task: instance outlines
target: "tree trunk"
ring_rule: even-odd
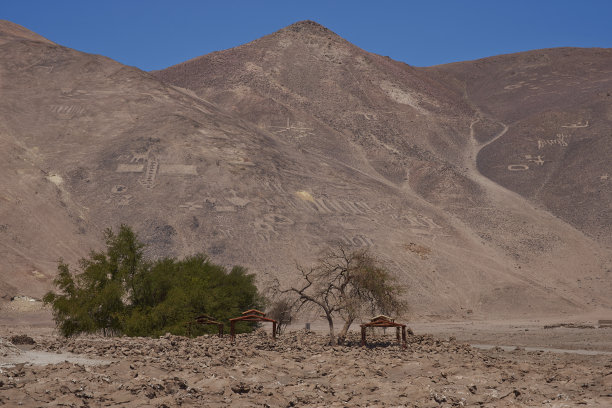
[[[330,345],[334,345],[335,343],[334,327],[332,318],[330,314],[326,314],[326,317],[329,325],[330,335]]]
[[[348,318],[345,322],[338,336],[338,344],[343,344],[345,340],[346,336],[351,325],[354,320],[353,318]]]

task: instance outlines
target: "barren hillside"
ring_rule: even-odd
[[[478,131],[477,137],[483,142],[491,142],[478,156],[478,167],[487,177],[540,205],[608,247],[612,244],[612,160],[612,49],[596,49],[557,48],[506,55],[430,68],[424,71],[452,75],[464,89],[466,101],[479,113],[473,125]],[[490,132],[481,119],[492,117],[508,126],[508,131],[496,141],[490,140]]]
[[[262,287],[270,276],[289,278],[295,274],[295,262],[311,262],[322,248],[340,242],[353,247],[369,246],[400,274],[417,317],[484,316],[551,314],[611,306],[611,251],[606,241],[572,220],[558,218],[551,205],[544,209],[534,197],[504,182],[483,165],[489,153],[514,132],[515,123],[499,112],[480,105],[457,68],[419,69],[361,50],[315,22],[301,22],[243,46],[198,58],[152,75],[103,57],[78,52],[43,40],[6,21],[0,25],[0,162],[4,173],[0,193],[1,296],[21,293],[39,297],[49,286],[57,257],[73,261],[99,243],[103,228],[129,222],[151,247],[150,254],[180,256],[204,250],[217,262],[245,265],[259,275]]]

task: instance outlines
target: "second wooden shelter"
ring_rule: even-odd
[[[276,339],[276,333],[277,321],[266,317],[265,313],[255,309],[251,309],[242,313],[240,317],[230,319],[230,335],[233,341],[235,338],[235,323],[241,321],[253,321],[270,322],[273,324],[273,328],[272,333],[273,339]]]
[[[401,331],[401,344],[403,348],[407,348],[406,337],[406,324],[397,323],[388,316],[380,315],[371,319],[370,323],[365,323],[360,325],[361,329],[361,346],[366,346],[366,329],[369,327],[396,327],[396,337],[399,344],[400,341],[400,329]]]

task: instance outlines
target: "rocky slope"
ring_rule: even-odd
[[[406,284],[415,316],[510,315],[558,313],[610,306],[611,250],[537,204],[482,175],[484,153],[510,133],[506,118],[485,110],[465,95],[460,74],[439,68],[422,70],[359,49],[314,22],[301,22],[236,49],[214,53],[151,75],[103,57],[81,53],[43,40],[6,21],[0,25],[0,165],[4,171],[0,192],[1,292],[6,298],[19,293],[38,297],[48,288],[59,256],[72,262],[100,243],[102,229],[124,222],[130,224],[150,246],[149,256],[177,256],[204,251],[223,264],[243,264],[259,275],[262,288],[272,275],[288,280],[295,275],[295,262],[308,263],[325,247],[339,243],[354,247],[370,246]]]
[[[543,212],[539,201],[517,189],[518,195],[499,185],[490,169],[502,169],[511,176],[526,166],[507,164],[503,166],[482,165],[495,145],[510,139],[516,125],[505,116],[485,106],[486,95],[494,92],[493,84],[504,83],[503,73],[494,78],[477,68],[486,62],[463,63],[461,72],[455,65],[418,69],[359,49],[326,28],[306,20],[240,47],[203,56],[152,74],[164,81],[193,90],[199,95],[247,118],[261,127],[281,135],[304,151],[314,151],[386,181],[396,194],[404,197],[403,209],[413,208],[415,201],[426,205],[440,218],[450,219],[459,231],[470,233],[480,243],[495,248],[495,259],[509,258],[516,268],[529,268],[529,285],[538,286],[537,280],[548,274],[546,280],[579,275],[591,267],[574,263],[567,276],[561,271],[568,266],[567,259],[584,259],[583,252],[610,244],[600,232],[610,227],[609,200],[580,201],[595,221],[593,229],[569,220],[571,224],[598,241],[594,243],[553,217],[564,215],[552,205]],[[601,68],[596,77],[591,78],[593,83],[611,77],[605,72],[607,50],[584,51],[592,65]],[[575,214],[582,211],[570,201],[557,197],[555,205]],[[603,274],[590,279],[609,282],[609,263],[604,262],[594,267]],[[574,254],[553,266],[536,262],[545,258],[552,262],[568,250]],[[472,87],[482,86],[483,81],[491,86],[480,93],[479,104],[474,101]],[[604,174],[608,163],[598,156],[593,167]],[[497,66],[521,67],[528,64],[518,57],[518,61]],[[520,98],[514,98],[504,106],[524,106]],[[499,153],[513,159],[514,145]],[[607,259],[606,250],[597,248],[596,258]],[[554,61],[546,69],[552,70],[566,61]],[[535,151],[532,156],[532,168],[540,165]],[[414,249],[422,243],[422,239],[407,245]],[[599,144],[611,144],[605,137],[599,137]],[[560,186],[556,179],[550,179],[551,187]],[[519,184],[528,186],[531,181],[518,179]],[[581,240],[586,246],[575,252]],[[544,149],[554,144],[542,141]],[[442,244],[437,240],[432,246],[440,248]],[[500,286],[496,295],[508,289]],[[457,256],[466,260],[465,254]]]
[[[478,169],[498,184],[517,192],[609,247],[612,243],[612,181],[612,163],[609,159],[612,146],[612,49],[597,49],[557,48],[500,56],[424,69],[428,72],[453,76],[464,91],[465,99],[478,113],[473,123],[477,138],[487,144],[478,157]],[[491,132],[481,120],[493,117],[509,128],[501,138],[491,140]]]
[[[0,403],[12,406],[99,406],[120,405],[129,407],[198,406],[223,407],[228,405],[245,407],[330,406],[403,406],[426,407],[453,406],[609,406],[611,379],[609,355],[585,356],[523,351],[505,352],[498,348],[482,352],[452,339],[440,339],[425,335],[408,336],[408,347],[405,351],[393,343],[392,336],[371,338],[370,348],[361,348],[355,344],[331,347],[325,345],[325,338],[310,332],[291,332],[274,341],[261,334],[239,336],[235,345],[215,337],[183,338],[168,335],[158,339],[133,339],[84,337],[67,341],[47,336],[37,336],[35,349],[18,356],[0,357],[0,361],[12,359],[21,363],[6,363],[0,375]],[[54,356],[67,360],[58,363]]]

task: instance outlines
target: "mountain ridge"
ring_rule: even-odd
[[[2,41],[1,36],[10,36],[24,39],[29,40],[42,42],[52,44],[56,44],[51,41],[28,29],[22,26],[7,20],[0,19],[0,41]]]
[[[177,256],[204,251],[223,265],[244,264],[257,274],[262,288],[270,277],[292,278],[296,261],[307,266],[323,248],[340,242],[351,248],[371,247],[408,288],[415,316],[486,316],[549,314],[612,306],[608,298],[612,252],[534,202],[491,180],[487,166],[477,168],[476,158],[504,139],[513,126],[482,110],[482,101],[465,99],[462,74],[447,68],[426,70],[363,51],[316,24],[303,21],[237,48],[198,57],[168,71],[147,73],[108,59],[57,46],[15,42],[0,44],[0,88],[8,98],[0,102],[0,134],[4,163],[2,226],[0,241],[5,261],[0,267],[0,289],[6,296],[27,289],[31,295],[41,295],[54,275],[52,258],[70,253],[70,262],[99,245],[102,227],[130,223],[149,245],[152,256]],[[40,228],[46,221],[37,214],[51,214],[54,224]]]

